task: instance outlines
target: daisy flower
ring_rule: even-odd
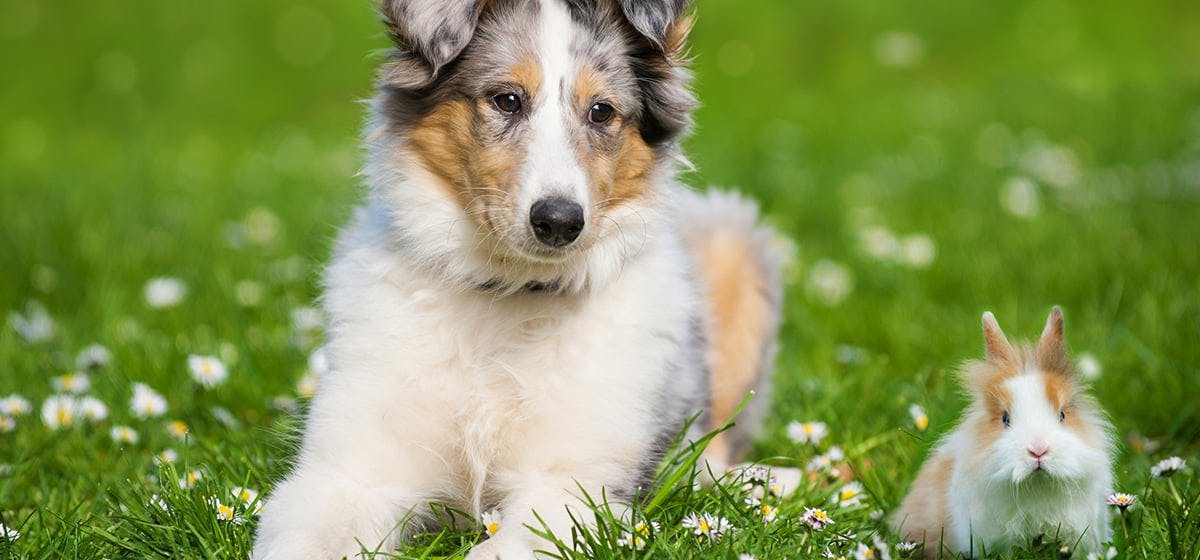
[[[163,511],[167,512],[171,511],[169,506],[161,496],[157,494],[153,494],[149,500],[149,505],[155,506]]]
[[[760,465],[754,465],[743,470],[743,475],[750,484],[764,485],[770,480],[770,473],[768,468]]]
[[[52,382],[53,386],[56,391],[73,393],[77,394],[86,392],[90,387],[90,380],[87,374],[75,372],[52,378]]]
[[[94,422],[104,421],[108,416],[108,407],[103,401],[91,396],[84,396],[78,401],[80,414],[88,420]]]
[[[190,355],[187,358],[188,367],[193,378],[201,385],[206,388],[211,388],[224,382],[228,376],[228,371],[226,365],[218,358],[214,356]]]
[[[738,555],[738,560],[756,560],[758,559],[754,556],[746,553],[743,553]]]
[[[142,383],[134,383],[133,388],[133,395],[130,404],[131,410],[136,417],[144,419],[151,417],[157,417],[166,413],[167,409],[167,401],[163,396],[147,385]]]
[[[15,430],[17,425],[15,419],[6,415],[0,414],[0,433],[9,433]]]
[[[1115,547],[1110,547],[1102,553],[1100,552],[1092,552],[1087,555],[1086,560],[1112,560],[1117,557],[1118,553]]]
[[[826,424],[822,422],[798,422],[792,421],[787,426],[787,435],[794,443],[808,443],[816,446],[829,433]]]
[[[1151,468],[1151,474],[1155,477],[1168,478],[1180,471],[1186,466],[1186,462],[1178,456],[1173,456],[1159,462]]]
[[[841,507],[851,507],[859,505],[862,500],[863,487],[861,483],[854,481],[846,484],[833,496],[831,501],[835,504]]]
[[[733,528],[727,519],[706,513],[702,514],[691,513],[682,520],[682,527],[692,529],[694,534],[698,537],[706,537],[711,541],[716,541],[721,539],[725,533],[730,532]]]
[[[764,522],[769,523],[776,519],[779,511],[777,507],[765,503],[758,506],[758,511],[762,515]]]
[[[12,394],[0,400],[0,414],[6,415],[12,417],[23,415],[29,413],[31,409],[31,403],[20,395],[16,394]]]
[[[1098,359],[1092,353],[1084,352],[1077,357],[1077,365],[1080,375],[1086,380],[1094,380],[1102,374],[1102,367]]]
[[[1117,507],[1122,514],[1137,501],[1137,497],[1138,496],[1124,493],[1116,493],[1106,496],[1106,504]]]
[[[129,426],[118,425],[111,428],[110,433],[111,438],[116,442],[120,443],[133,444],[137,442],[139,438],[138,432]]]
[[[0,523],[0,540],[14,541],[20,538],[20,534],[17,530],[10,528],[6,526],[2,523]]]
[[[231,492],[232,497],[251,509],[251,514],[256,516],[260,514],[263,506],[262,502],[259,498],[259,491],[238,486],[233,488]]]
[[[838,446],[831,446],[827,452],[817,456],[810,460],[806,467],[807,472],[814,473],[824,471],[830,471],[834,465],[844,459],[844,451]]]
[[[156,309],[168,308],[176,305],[183,300],[187,292],[187,286],[181,279],[170,277],[156,277],[148,281],[144,287],[143,294],[147,304]]]
[[[187,489],[193,488],[199,481],[203,480],[203,473],[198,470],[191,470],[186,473],[185,476],[179,479],[180,488]]]
[[[485,531],[489,537],[495,535],[499,530],[501,522],[501,515],[499,510],[494,509],[490,511],[484,512],[481,516],[481,522]]]
[[[909,413],[913,421],[915,427],[920,431],[925,431],[928,427],[929,423],[929,419],[924,410],[919,404],[912,404],[909,408]]]
[[[107,348],[99,344],[93,344],[86,347],[80,351],[76,358],[76,365],[77,369],[87,371],[85,370],[97,369],[108,365],[111,360],[111,353]]]
[[[54,321],[41,303],[31,300],[26,305],[24,314],[13,311],[8,314],[8,324],[28,343],[35,343],[49,340],[55,336],[56,328]]]
[[[244,523],[245,519],[240,515],[236,511],[232,506],[224,504],[214,497],[210,497],[208,502],[214,509],[216,513],[217,519],[224,521],[228,521],[239,525]]]
[[[629,532],[624,532],[617,540],[617,545],[624,548],[629,548],[638,551],[643,550],[646,544],[646,538],[638,534]]]
[[[232,413],[227,408],[216,406],[210,409],[212,416],[226,427],[235,429],[239,427],[240,423]]]
[[[156,465],[160,465],[177,462],[179,458],[177,451],[172,448],[166,448],[154,456],[154,461]]]
[[[816,531],[820,531],[826,526],[835,523],[824,510],[816,508],[805,508],[801,521]]]
[[[189,429],[186,423],[181,420],[173,420],[167,424],[167,431],[170,436],[177,440],[182,441],[186,439]]]
[[[43,403],[41,410],[41,416],[44,423],[49,427],[53,429],[67,428],[74,424],[75,420],[79,413],[79,404],[74,396],[58,394],[48,397]]]
[[[902,552],[910,552],[915,550],[919,545],[917,542],[911,541],[902,541],[896,545],[896,549]]]

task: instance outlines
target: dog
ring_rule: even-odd
[[[384,0],[378,5],[394,47],[382,65],[365,130],[367,201],[340,236],[324,278],[330,371],[321,378],[310,406],[296,463],[268,498],[254,544],[255,559],[333,559],[373,550],[392,551],[407,536],[433,522],[432,502],[475,514],[498,508],[506,522],[467,554],[469,559],[528,559],[546,543],[525,526],[546,527],[559,536],[571,535],[572,515],[586,520],[583,493],[628,505],[644,493],[663,454],[685,428],[690,442],[723,425],[751,390],[758,393],[732,429],[720,433],[704,450],[708,468],[718,473],[743,453],[764,410],[781,314],[781,267],[786,256],[753,204],[735,193],[692,193],[675,176],[688,166],[678,143],[690,127],[694,106],[685,47],[691,20],[685,0]]]

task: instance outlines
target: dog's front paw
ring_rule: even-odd
[[[466,560],[531,560],[535,558],[530,541],[511,535],[505,536],[498,534],[474,546],[466,556]]]

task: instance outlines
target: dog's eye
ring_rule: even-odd
[[[1065,410],[1060,410],[1060,423],[1065,422]]]
[[[501,93],[492,97],[492,102],[499,111],[510,115],[519,113],[522,108],[521,97],[514,93]]]
[[[1005,427],[1011,426],[1010,425],[1010,416],[1008,411],[1004,411],[1002,415],[1002,421]]]
[[[603,124],[609,121],[613,118],[615,111],[613,107],[605,103],[597,103],[592,105],[588,113],[588,121],[594,124]]]

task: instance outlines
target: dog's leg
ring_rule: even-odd
[[[399,441],[374,419],[355,418],[352,412],[344,411],[337,421],[315,414],[310,420],[305,446],[296,469],[268,496],[255,543],[253,558],[257,560],[324,560],[356,557],[361,551],[389,551],[428,514],[427,503],[436,496],[436,488],[444,487],[446,469],[434,453],[405,441]]]
[[[475,546],[467,556],[467,560],[526,560],[539,557],[533,552],[539,550],[553,552],[551,543],[539,537],[533,531],[549,531],[571,547],[572,529],[576,521],[585,526],[594,527],[595,515],[580,498],[582,493],[579,484],[574,480],[551,475],[530,473],[527,477],[527,484],[515,489],[501,505],[503,519],[500,530],[487,540]],[[600,485],[590,486],[584,483],[583,487],[596,502],[601,499],[602,491]],[[619,518],[624,506],[612,505],[614,513]]]

